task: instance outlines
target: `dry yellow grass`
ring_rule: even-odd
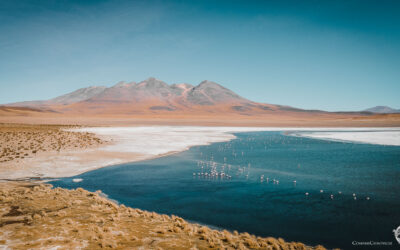
[[[74,249],[79,248],[92,249],[105,248],[128,249],[136,249],[140,247],[144,249],[283,249],[326,249],[321,246],[311,247],[295,242],[287,242],[282,239],[256,237],[247,233],[243,233],[213,230],[207,227],[189,223],[179,217],[163,215],[131,208],[122,205],[118,205],[100,196],[100,192],[93,193],[80,188],[73,190],[69,190],[58,188],[53,189],[50,185],[39,185],[30,183],[5,182],[0,184],[0,246],[6,246],[16,249],[47,248],[58,247],[62,249]]]
[[[62,129],[71,127],[73,126],[50,125],[33,125],[11,124],[0,124],[0,163],[6,163],[32,157],[43,152],[59,152],[63,150],[82,149],[91,147],[95,147],[104,143],[104,141],[89,133],[82,133],[65,131]]]

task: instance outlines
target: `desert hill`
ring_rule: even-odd
[[[230,90],[212,81],[203,81],[196,86],[185,83],[169,85],[163,81],[153,78],[149,78],[141,82],[120,82],[111,87],[95,86],[81,89],[49,100],[37,101],[31,101],[8,104],[7,106],[20,107],[26,107],[38,109],[49,110],[64,113],[111,114],[150,114],[171,113],[187,114],[195,112],[198,114],[216,114],[221,113],[226,114],[257,115],[279,111],[284,113],[291,112],[306,112],[308,111],[285,106],[267,104],[254,102],[242,97]]]
[[[20,116],[31,115],[29,114],[49,113],[53,112],[53,111],[45,109],[42,108],[42,109],[27,107],[7,106],[0,106],[0,115],[3,116],[16,116],[14,115]]]
[[[329,112],[318,110],[304,110],[288,106],[260,103],[249,100],[212,81],[203,81],[196,86],[187,83],[169,84],[155,78],[149,78],[140,82],[120,82],[111,87],[95,86],[79,89],[70,93],[48,100],[13,103],[0,106],[0,122],[12,123],[59,124],[106,125],[130,125],[134,124],[167,125],[257,126],[400,126],[400,114],[390,114],[366,112]]]
[[[377,106],[370,108],[363,111],[374,113],[386,114],[395,113],[400,113],[400,109],[394,109],[390,107],[386,106]]]

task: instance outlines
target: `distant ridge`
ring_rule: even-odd
[[[370,108],[363,111],[374,113],[386,114],[395,113],[400,113],[400,109],[394,109],[390,107],[386,106],[377,106]]]
[[[15,103],[7,104],[7,106],[28,107],[36,107],[54,105],[65,105],[74,103],[86,100],[104,91],[107,87],[103,86],[89,86],[91,87],[83,88],[79,89],[70,93],[65,94],[49,100],[33,101],[27,101]]]
[[[84,115],[88,114],[97,115],[117,115],[140,116],[146,115],[153,116],[159,114],[167,115],[204,116],[214,116],[234,114],[249,116],[272,115],[284,115],[288,117],[312,117],[316,115],[323,116],[331,114],[340,114],[341,112],[328,112],[317,110],[306,110],[288,106],[254,102],[245,98],[215,82],[207,80],[202,81],[196,86],[186,83],[182,83],[168,84],[151,76],[150,78],[140,82],[128,82],[122,81],[110,87],[100,86],[93,86],[79,89],[75,91],[48,100],[20,102],[5,105],[9,107],[25,107],[37,110],[50,111],[59,113],[76,114]],[[342,112],[346,115],[362,114],[359,112]],[[370,113],[364,112],[364,116]]]
[[[82,88],[75,91],[55,98],[50,100],[50,102],[60,104],[64,104],[64,105],[82,101],[86,100],[95,96],[103,92],[107,87],[103,86],[90,86],[92,87]]]
[[[138,83],[134,82],[120,82],[111,87],[95,86],[79,89],[70,93],[49,100],[21,102],[9,104],[6,106],[25,107],[29,107],[41,109],[52,110],[63,113],[83,113],[106,114],[123,114],[168,113],[188,113],[192,112],[201,113],[233,113],[250,115],[255,114],[264,113],[268,111],[280,110],[285,111],[287,107],[254,102],[242,97],[230,90],[215,82],[206,80],[196,86],[186,83],[172,84],[170,85],[153,77],[147,79]]]

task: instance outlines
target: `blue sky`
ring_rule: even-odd
[[[0,103],[51,98],[79,88],[94,85],[110,86],[120,81],[140,81],[152,76],[170,83],[184,82],[196,84],[205,79],[215,81],[252,100],[269,103],[289,105],[305,109],[344,110],[360,110],[377,105],[387,105],[400,109],[400,1],[226,1],[220,0],[204,1],[76,1],[50,0],[46,1],[0,0]]]

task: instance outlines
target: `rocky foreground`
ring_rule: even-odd
[[[93,193],[80,188],[73,190],[54,188],[48,184],[40,184],[24,182],[2,182],[0,186],[0,247],[6,246],[12,249],[52,248],[63,249],[74,249],[78,248],[95,249],[102,248],[135,249],[139,248],[146,249],[326,249],[321,246],[311,247],[295,242],[286,242],[282,239],[256,237],[247,233],[243,233],[213,230],[207,227],[187,222],[181,218],[130,208],[123,205],[118,205],[103,197],[100,191]]]

